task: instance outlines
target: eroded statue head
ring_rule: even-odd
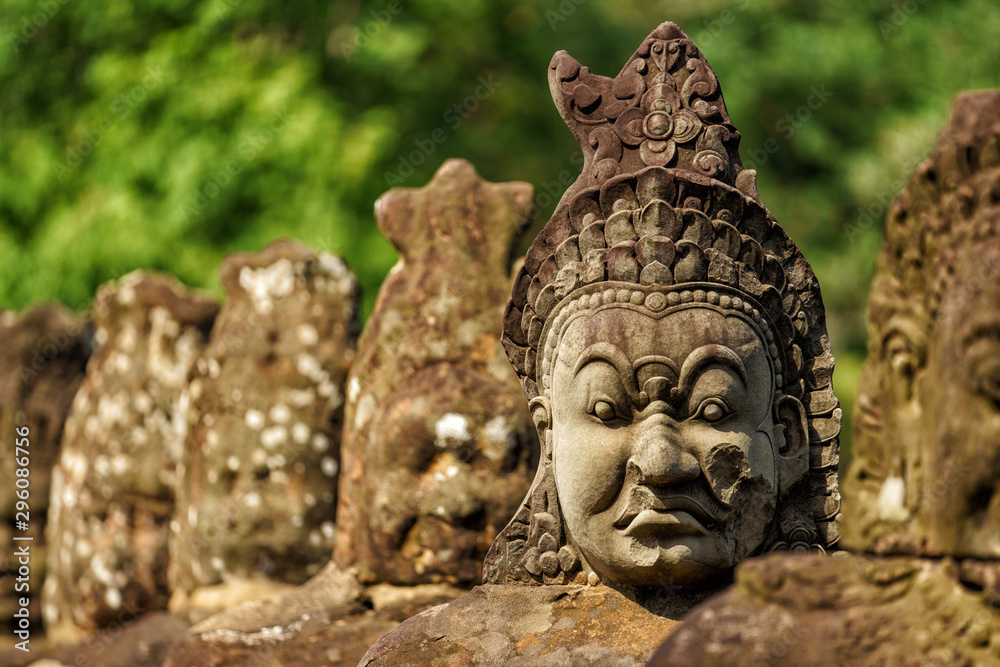
[[[836,481],[840,411],[831,387],[832,362],[818,285],[808,263],[759,200],[752,170],[743,170],[738,157],[739,134],[729,120],[715,75],[678,26],[666,22],[651,34],[615,79],[594,75],[562,51],[551,61],[550,84],[556,104],[584,150],[585,166],[528,252],[505,315],[504,345],[523,387],[544,448],[537,476],[519,512],[493,545],[485,567],[487,583],[601,583],[642,588],[664,584],[694,588],[726,577],[738,561],[770,549],[823,550],[836,542],[839,499]]]
[[[1000,448],[1000,228],[1000,91],[961,94],[954,104],[951,121],[939,137],[933,157],[922,164],[887,216],[884,244],[871,294],[869,355],[859,385],[859,406],[854,461],[845,481],[852,491],[844,514],[851,519],[844,538],[852,549],[879,553],[995,559],[1000,557]]]

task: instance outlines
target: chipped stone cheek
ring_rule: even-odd
[[[746,501],[732,506],[727,528],[725,532],[730,536],[729,540],[734,562],[740,562],[758,550],[766,537],[766,534],[757,535],[750,539],[737,540],[734,536],[747,534],[744,524],[759,525],[765,532],[773,520],[777,507],[774,488],[770,482],[762,477],[753,478],[744,476],[733,486],[733,494]]]
[[[728,503],[736,491],[738,483],[749,475],[751,471],[748,459],[745,453],[738,445],[731,443],[720,443],[710,449],[705,465],[707,476],[713,488],[723,502]]]

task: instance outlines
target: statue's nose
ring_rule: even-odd
[[[646,423],[636,443],[628,465],[635,467],[640,482],[649,485],[659,485],[683,483],[694,481],[700,476],[701,470],[698,460],[684,447],[677,429],[669,423],[667,418],[655,418]]]

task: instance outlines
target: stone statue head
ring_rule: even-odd
[[[738,153],[739,134],[728,117],[716,77],[695,46],[675,24],[665,23],[649,36],[615,79],[595,75],[562,51],[552,59],[549,80],[555,103],[585,152],[584,169],[529,250],[505,313],[503,344],[526,394],[543,449],[535,480],[517,515],[493,544],[485,565],[487,583],[604,583],[642,588],[661,584],[694,588],[727,576],[738,561],[770,549],[823,550],[837,541],[837,472],[840,411],[831,387],[832,363],[819,288],[809,264],[759,200],[752,170],[743,170]]]
[[[871,294],[869,355],[859,385],[859,404],[854,461],[845,481],[851,490],[845,544],[853,549],[880,553],[996,559],[1000,556],[1000,455],[1000,225],[1000,91],[961,94],[954,104],[951,121],[939,137],[933,157],[922,164],[887,216],[883,246]]]

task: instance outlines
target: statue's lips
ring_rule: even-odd
[[[614,523],[615,528],[623,529],[630,536],[662,533],[685,534],[707,534],[712,527],[723,521],[729,512],[700,487],[686,486],[682,489],[657,489],[639,484],[631,490],[626,506]]]

